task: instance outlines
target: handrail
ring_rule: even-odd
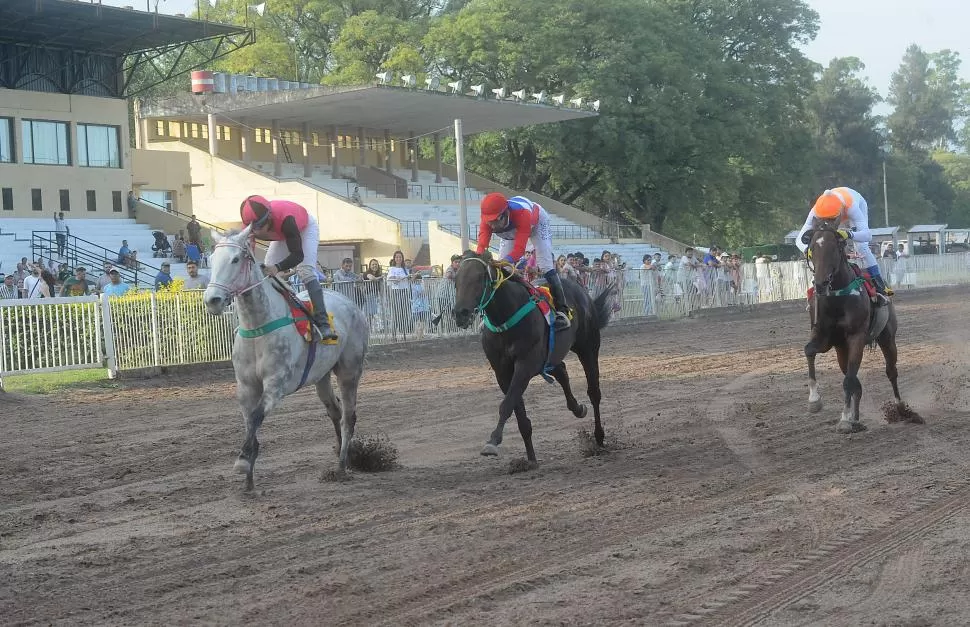
[[[136,259],[136,268],[130,268],[117,263],[118,253],[77,236],[68,235],[65,245],[65,258],[72,267],[76,267],[82,262],[91,265],[102,263],[109,260],[121,275],[135,284],[139,285],[139,273],[143,267],[156,273],[160,272],[160,268]],[[51,259],[55,258],[54,254],[57,250],[56,231],[32,231],[31,246],[32,255],[35,259],[46,257]],[[79,241],[87,246],[78,246]]]
[[[193,215],[184,214],[173,208],[171,209],[145,199],[138,198],[139,202],[146,204],[161,211],[165,212],[190,221],[194,218],[198,223],[218,232],[223,235],[227,229],[197,218]],[[263,249],[268,249],[268,245],[256,240],[256,246]]]

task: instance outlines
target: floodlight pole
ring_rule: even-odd
[[[469,247],[467,206],[465,192],[465,178],[464,165],[463,142],[462,119],[455,119],[454,123],[455,127],[456,155],[456,166],[458,182],[458,188],[461,238],[461,246],[462,252],[466,251]]]
[[[889,228],[888,197],[887,187],[886,164],[885,158],[882,165],[883,173],[883,181],[884,203],[884,208],[885,226]]]

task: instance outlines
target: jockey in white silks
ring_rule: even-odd
[[[838,233],[843,239],[856,241],[855,252],[862,257],[862,264],[871,277],[877,292],[885,296],[891,295],[892,291],[888,289],[882,277],[875,257],[868,245],[872,238],[868,223],[868,204],[860,193],[848,187],[839,187],[823,191],[816,201],[795,241],[796,246],[805,254],[808,247],[802,240],[802,236],[813,227],[814,218],[829,221],[838,220],[839,229]]]
[[[531,239],[534,246],[536,264],[547,281],[556,309],[555,330],[561,330],[570,327],[569,310],[557,268],[552,245],[552,235],[548,213],[539,205],[522,196],[507,198],[502,193],[492,192],[482,198],[477,253],[482,254],[488,247],[493,233],[501,239],[499,257],[515,265],[525,253],[527,242]]]
[[[296,271],[304,285],[313,306],[313,322],[322,340],[335,340],[336,336],[331,328],[316,268],[319,239],[319,228],[316,220],[302,205],[286,200],[268,200],[260,196],[250,196],[241,203],[240,211],[243,224],[252,227],[251,233],[258,239],[271,241],[264,260],[266,275],[274,276],[279,272]]]

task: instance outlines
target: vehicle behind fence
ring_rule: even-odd
[[[201,291],[140,292],[119,298],[89,297],[0,301],[0,375],[106,366],[112,372],[187,364],[229,361],[238,319],[231,307],[221,316],[210,316],[203,304]],[[580,276],[593,297],[615,282],[613,309],[615,319],[654,317],[665,319],[681,318],[699,309],[804,299],[812,277],[804,262],[744,263],[732,268],[589,270]],[[369,320],[371,345],[421,341],[478,334],[478,324],[464,330],[456,327],[451,312],[455,299],[454,283],[446,278],[428,276],[392,284],[383,279],[332,284],[328,286],[357,303]],[[970,283],[970,255],[961,253],[879,261],[888,283],[898,290]]]

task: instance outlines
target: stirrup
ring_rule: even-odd
[[[567,313],[556,310],[553,326],[558,330],[563,330],[568,328],[572,325]]]
[[[337,340],[338,338],[335,332],[329,324],[320,324],[313,320],[312,325],[314,330],[314,334],[319,341],[324,341],[324,342]]]

